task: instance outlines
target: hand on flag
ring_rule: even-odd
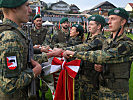
[[[48,46],[46,47],[42,46],[41,48],[41,52],[43,52],[48,53],[51,48]]]
[[[64,52],[63,53],[63,57],[68,58],[73,57],[73,56],[75,52],[67,50]]]
[[[63,52],[65,52],[61,49],[58,49],[54,50],[50,50],[49,54],[48,52],[47,55],[48,58],[53,57],[61,57]]]

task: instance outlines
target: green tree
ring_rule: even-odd
[[[133,18],[133,11],[132,11],[129,16],[131,17],[129,18]]]

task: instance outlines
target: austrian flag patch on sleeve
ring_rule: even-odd
[[[10,57],[6,57],[7,63],[7,67],[11,70],[13,70],[17,68],[17,61],[16,56],[8,56]]]

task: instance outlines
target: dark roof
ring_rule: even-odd
[[[102,2],[91,9],[92,10],[99,8],[100,8],[105,5],[108,6],[109,5],[115,8],[117,7],[115,6],[111,3],[107,1],[104,2]]]
[[[75,7],[79,10],[80,10],[75,4],[71,4],[70,7],[71,10],[71,7]]]
[[[63,1],[58,1],[60,2],[52,3],[51,6],[52,9],[52,5],[53,6],[57,4],[64,4],[69,5],[67,3]]]
[[[133,3],[129,3],[129,4],[133,9]]]

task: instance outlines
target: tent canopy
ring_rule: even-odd
[[[53,24],[47,20],[47,21],[41,24],[44,26],[53,26]]]

